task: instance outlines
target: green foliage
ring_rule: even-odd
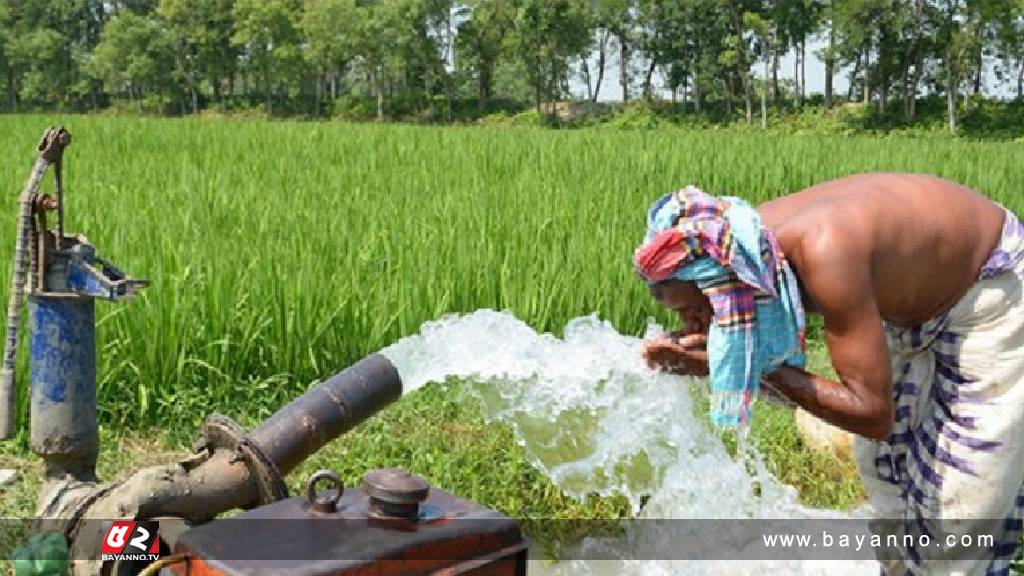
[[[375,103],[370,99],[344,95],[334,100],[332,113],[333,117],[340,120],[355,121],[368,121],[374,119],[376,114]]]
[[[499,109],[499,111],[488,114],[478,119],[476,124],[483,126],[512,126],[512,115],[505,111]]]
[[[656,128],[662,125],[664,116],[659,114],[651,103],[646,101],[641,101],[624,107],[619,111],[611,116],[607,123],[609,127],[628,129],[651,129]]]
[[[566,76],[569,60],[582,54],[588,43],[588,30],[585,25],[586,15],[584,4],[573,0],[519,0],[514,26],[513,47],[524,64],[530,85],[534,88],[536,106],[539,112],[541,102],[555,100],[561,96],[561,80]]]
[[[300,45],[302,41],[298,23],[300,11],[299,0],[235,0],[233,9],[234,31],[231,42],[240,49],[245,49],[250,56],[252,68],[262,77],[262,86],[267,112],[272,112],[275,92],[294,87],[302,72],[303,56]]]
[[[14,552],[13,556],[14,576],[67,576],[69,569],[69,555],[68,544],[63,534],[56,532],[34,533],[20,546]]]
[[[508,39],[514,23],[515,13],[515,4],[510,0],[475,0],[465,3],[459,14],[464,20],[458,25],[457,46],[462,57],[460,61],[468,73],[477,77],[477,94],[480,108],[484,108],[494,92],[495,69],[501,57],[509,51]]]
[[[156,21],[130,12],[125,12],[113,18],[104,28],[101,38],[89,63],[87,69],[92,76],[103,81],[108,89],[115,92],[126,91],[132,101],[149,98],[151,110],[154,102],[161,100],[160,88],[166,86],[169,81],[166,72],[173,67],[173,50],[172,39]],[[140,111],[145,111],[145,107],[140,107]]]
[[[545,124],[546,118],[544,118],[540,112],[535,109],[529,109],[510,116],[510,124],[516,126],[541,126]]]
[[[945,103],[940,97],[918,100],[915,120],[907,122],[900,111],[892,110],[881,114],[872,106],[856,103],[839,104],[830,111],[823,107],[820,96],[808,99],[802,109],[789,111],[773,107],[768,108],[768,132],[801,135],[888,135],[908,137],[948,138]],[[550,120],[546,124],[563,128],[595,128],[644,129],[681,128],[765,132],[758,126],[747,126],[741,123],[742,117],[735,114],[728,116],[722,104],[705,105],[701,113],[694,113],[692,104],[639,100],[624,105],[614,104],[599,106],[571,118]],[[968,111],[961,116],[958,138],[1013,140],[1024,134],[1024,102],[1002,102],[978,98],[972,102]],[[484,124],[510,124],[501,120],[506,114],[493,116],[483,120]]]
[[[233,75],[236,68],[238,53],[232,45],[232,10],[233,0],[161,0],[155,13],[167,26],[174,48],[175,77],[188,91],[192,101],[192,112],[198,112],[199,93],[204,82],[208,83],[215,96],[219,97],[225,89],[222,85],[224,77]]]
[[[50,100],[49,95],[54,87],[54,78],[48,76],[47,70],[55,61],[60,59],[61,55],[59,51],[62,38],[61,34],[55,30],[45,28],[32,31],[18,38],[16,42],[12,42],[9,48],[9,52],[13,65],[21,64],[26,70],[22,78],[20,96],[29,100],[39,99]]]
[[[308,56],[313,63],[326,68],[336,68],[342,65],[354,55],[357,36],[358,19],[352,17],[358,9],[355,0],[305,0],[300,19],[300,27],[309,41]]]
[[[1018,100],[1024,92],[1024,4],[1019,0],[975,0],[940,3],[914,0],[413,0],[126,0],[119,2],[0,0],[0,77],[9,111],[30,108],[81,110],[109,107],[191,114],[215,106],[222,112],[261,105],[268,115],[324,116],[339,96],[375,97],[375,119],[458,122],[490,114],[495,99],[513,100],[512,114],[527,103],[546,111],[586,86],[587,99],[596,100],[602,86],[618,83],[624,103],[638,97],[655,101],[668,92],[685,94],[699,114],[710,105],[731,122],[738,117],[751,123],[759,96],[763,120],[783,109],[802,110],[811,98],[830,104],[840,99],[826,81],[826,95],[806,94],[807,42],[816,37],[825,45],[816,52],[826,63],[829,77],[847,74],[850,88],[846,99],[870,103],[878,117],[899,116],[904,124],[916,123],[916,102],[921,97],[946,99],[944,129],[954,135],[979,131],[965,120],[979,94],[1004,97],[1015,83]],[[791,77],[778,65],[788,54],[798,63]],[[610,78],[611,65],[621,70],[617,78]],[[552,116],[545,123],[564,126]]]

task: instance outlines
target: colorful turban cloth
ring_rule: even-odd
[[[772,371],[781,364],[803,367],[805,360],[805,319],[796,277],[788,265],[773,234],[761,225],[758,213],[743,199],[732,197],[715,198],[692,186],[662,197],[651,206],[648,215],[648,232],[644,243],[635,251],[634,264],[637,273],[650,285],[672,279],[693,282],[709,298],[713,311],[713,321],[709,331],[707,345],[711,386],[711,419],[719,426],[749,424],[752,404],[758,393],[761,376]]]

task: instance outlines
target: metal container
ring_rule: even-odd
[[[99,447],[96,411],[96,356],[94,298],[68,294],[51,296],[31,295],[29,300],[30,362],[31,384],[31,448],[51,465],[68,470],[82,470],[86,476],[94,469]]]
[[[526,575],[528,542],[515,521],[499,513],[428,485],[425,481],[400,469],[368,472],[361,489],[343,489],[333,473],[322,471],[311,477],[307,496],[286,499],[188,530],[176,541],[174,552],[187,555],[188,560],[163,569],[162,575],[193,576],[340,576],[501,575]],[[325,478],[334,481],[334,489],[317,491],[314,485]],[[392,515],[382,503],[403,504]]]

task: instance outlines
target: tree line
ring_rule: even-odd
[[[612,83],[623,100],[665,98],[696,112],[714,104],[753,123],[759,112],[764,123],[768,108],[781,102],[801,107],[807,99],[806,61],[814,55],[826,64],[823,106],[855,99],[912,122],[918,97],[928,94],[945,96],[950,129],[955,131],[959,106],[969,94],[984,94],[986,73],[1018,99],[1024,94],[1024,0],[120,0],[0,0],[0,76],[11,111],[35,108],[83,110],[126,104],[162,112],[197,113],[206,108],[260,105],[268,113],[302,110],[323,115],[339,102],[371,106],[380,120],[401,105],[437,120],[451,119],[453,103],[472,102],[480,115],[496,100],[529,101],[540,111],[546,103],[569,98],[574,88],[593,102]],[[835,77],[847,76],[849,90],[835,94]],[[780,70],[784,55],[793,53],[793,70]]]

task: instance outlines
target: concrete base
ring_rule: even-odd
[[[15,483],[18,479],[18,475],[16,471],[12,469],[0,469],[0,487],[7,486]]]

